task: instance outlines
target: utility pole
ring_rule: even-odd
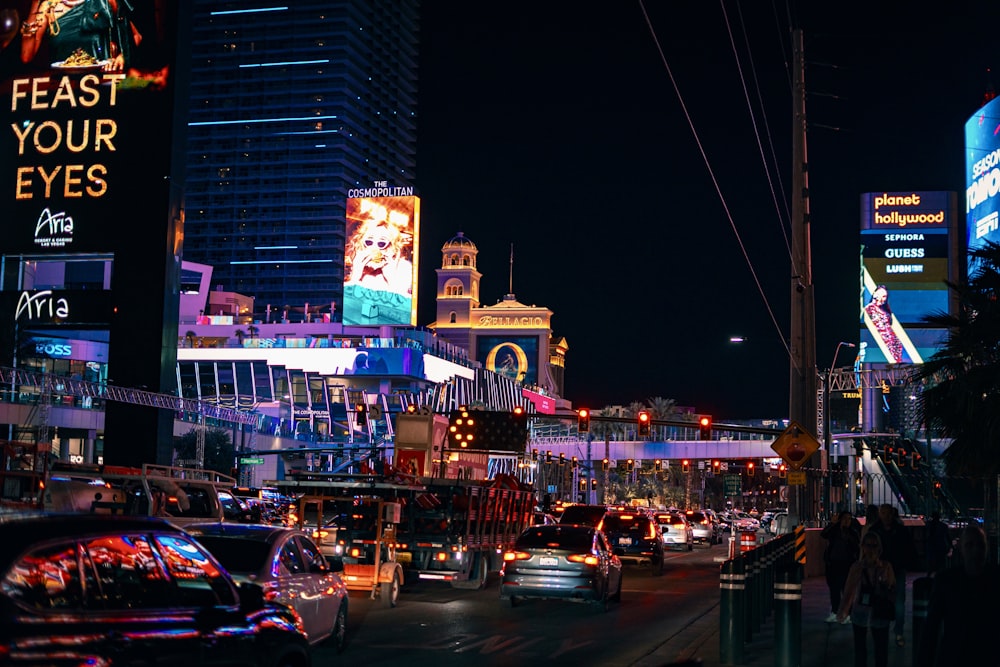
[[[803,37],[801,29],[795,29],[792,36],[793,58],[793,119],[792,137],[793,165],[792,174],[791,229],[792,245],[790,354],[789,419],[814,432],[817,426],[817,385],[815,339],[815,308],[811,261],[808,165],[806,142],[807,128],[805,102]],[[794,526],[806,508],[803,501],[809,501],[808,486],[803,499],[797,493],[789,498],[789,514]]]

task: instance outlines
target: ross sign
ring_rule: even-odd
[[[820,447],[819,441],[796,422],[791,422],[784,432],[772,443],[771,447],[788,465],[790,470],[798,470]],[[788,478],[791,479],[791,471]]]
[[[259,465],[264,464],[264,457],[239,457],[239,465]]]
[[[806,471],[789,471],[787,475],[788,486],[804,486],[806,483]]]

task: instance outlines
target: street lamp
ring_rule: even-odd
[[[826,476],[824,482],[824,509],[831,517],[830,507],[832,500],[832,478],[831,459],[832,441],[830,405],[830,386],[832,379],[832,373],[836,365],[838,355],[841,348],[846,347],[852,348],[856,347],[854,343],[842,341],[837,344],[831,365],[827,371],[823,389],[823,420],[824,442],[826,453]]]

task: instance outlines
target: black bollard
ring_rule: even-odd
[[[929,577],[921,577],[913,580],[912,591],[912,653],[914,666],[918,661],[920,642],[926,626],[933,579]]]
[[[777,571],[774,588],[775,614],[775,667],[799,667],[801,662],[801,627],[802,585],[803,569],[801,565],[796,564],[789,567],[781,568]]]
[[[725,561],[721,567],[720,578],[720,663],[726,665],[743,665],[744,655],[744,614],[745,604],[744,600],[745,586],[744,563],[742,557]]]

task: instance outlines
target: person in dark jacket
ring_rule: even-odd
[[[953,665],[986,665],[997,664],[996,644],[991,639],[995,630],[996,607],[1000,596],[1000,571],[988,559],[988,545],[985,532],[977,525],[969,525],[963,529],[958,542],[955,564],[934,576],[925,627],[922,633],[915,663],[916,667],[949,667]]]
[[[896,646],[905,646],[904,632],[906,595],[906,579],[907,571],[916,559],[916,550],[911,531],[901,522],[897,508],[890,504],[882,504],[879,508],[879,521],[870,529],[880,536],[882,547],[882,558],[892,565],[895,577],[896,612],[894,626]]]
[[[859,559],[860,551],[860,531],[851,513],[844,510],[828,525],[822,530],[821,536],[829,542],[824,552],[825,575],[829,590],[831,605],[831,611],[825,620],[830,623],[836,622],[848,573],[852,564]]]
[[[947,525],[941,521],[941,515],[939,511],[933,511],[931,521],[927,523],[925,531],[926,538],[925,549],[928,575],[932,575],[942,570],[946,565],[948,556],[952,548],[952,542]]]

